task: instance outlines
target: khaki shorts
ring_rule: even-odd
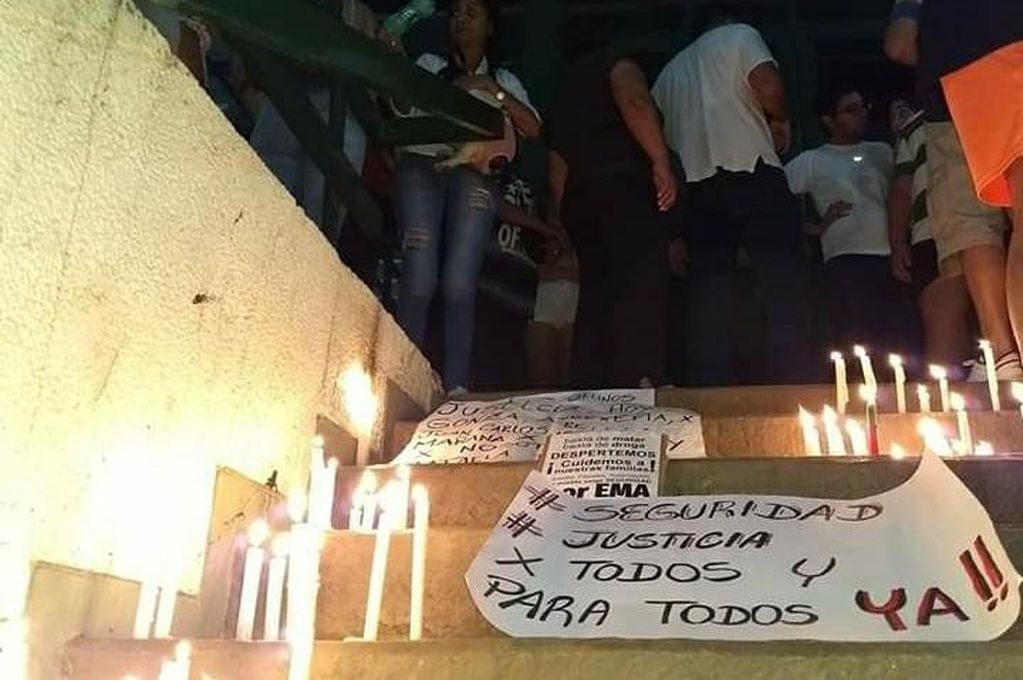
[[[973,247],[992,246],[1003,247],[1009,224],[1008,218],[1002,210],[985,205],[977,197],[961,144],[952,123],[927,123],[927,159],[929,174],[928,208],[941,271],[943,276],[957,276],[962,274],[960,253]]]

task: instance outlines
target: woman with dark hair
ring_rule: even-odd
[[[430,305],[439,279],[444,300],[445,347],[444,382],[448,391],[461,392],[468,388],[474,329],[474,316],[477,281],[497,209],[494,180],[488,163],[473,163],[473,157],[447,144],[407,147],[402,150],[396,178],[396,205],[398,222],[403,234],[404,271],[397,319],[411,339],[422,347],[425,338]],[[502,109],[516,132],[527,137],[538,137],[542,123],[519,79],[507,69],[492,67],[489,57],[498,11],[496,0],[454,0],[450,16],[450,50],[447,56],[426,53],[417,60],[418,66],[447,79],[491,105]]]

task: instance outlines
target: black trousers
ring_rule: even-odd
[[[800,208],[781,169],[761,163],[752,173],[720,170],[713,178],[687,185],[683,198],[684,228],[690,257],[686,332],[690,381],[699,386],[729,385],[736,383],[733,334],[749,330],[731,326],[736,302],[735,254],[742,245],[750,256],[756,284],[766,313],[767,380],[774,383],[815,382],[826,364],[813,331],[809,297],[809,276],[802,245]]]
[[[571,189],[565,200],[565,221],[577,252],[580,271],[580,295],[573,352],[572,379],[577,388],[636,388],[644,378],[657,385],[665,381],[669,272],[667,257],[669,230],[666,216],[657,211],[650,179],[618,176]]]
[[[825,264],[824,271],[827,305],[827,313],[833,345],[846,351],[854,344],[863,344],[876,355],[887,356],[887,352],[896,352],[912,357],[919,353],[919,322],[911,288],[896,281],[891,274],[889,256],[849,254],[834,257]]]

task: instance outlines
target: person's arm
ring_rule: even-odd
[[[560,226],[562,222],[561,210],[568,174],[568,166],[562,156],[555,150],[549,150],[548,155],[548,186],[547,219],[548,224]]]
[[[481,90],[502,98],[502,104],[517,131],[526,138],[536,138],[540,136],[542,124],[536,112],[527,102],[525,92],[520,83],[509,74],[506,78],[507,86],[503,87],[493,79],[485,76],[464,76],[456,80],[455,84],[467,90]]]
[[[912,175],[898,175],[894,179],[890,188],[888,203],[888,226],[889,238],[892,254],[892,272],[896,279],[906,282],[912,281],[910,272],[911,262],[911,255],[909,247],[913,180]]]
[[[766,117],[774,139],[775,147],[780,153],[787,151],[791,144],[791,125],[789,121],[784,83],[778,68],[771,60],[759,64],[749,73],[748,80],[758,102]]]
[[[922,6],[924,0],[896,0],[884,37],[884,49],[887,56],[894,62],[909,66],[916,66],[919,60],[918,47],[919,17]]]
[[[644,73],[634,61],[623,59],[615,64],[610,73],[610,83],[615,103],[630,133],[645,152],[651,163],[657,197],[658,210],[665,212],[673,206],[677,197],[677,186],[671,166],[670,157],[662,126],[661,116],[651,95]]]

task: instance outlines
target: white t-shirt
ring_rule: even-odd
[[[753,27],[743,24],[733,24],[716,28],[706,33],[667,64],[654,85],[653,95],[664,117],[667,142],[680,156],[688,182],[697,182],[715,175],[720,169],[751,172],[761,159],[768,164],[781,168],[766,118],[749,83],[749,75],[758,65],[775,62],[760,34]]]
[[[503,90],[527,107],[540,119],[539,113],[531,103],[528,94],[518,77],[506,69],[499,68],[491,75],[488,59],[484,57],[473,75],[491,76]],[[433,74],[438,74],[448,66],[448,60],[438,55],[430,53],[426,53],[417,58],[416,65]],[[431,144],[405,147],[404,150],[427,156],[441,156],[450,155],[455,151],[451,145],[441,144]],[[409,115],[414,116],[428,115],[418,109],[414,109]]]
[[[829,144],[803,152],[784,167],[794,194],[810,194],[820,215],[824,214],[833,202],[844,201],[852,205],[851,214],[834,222],[821,238],[824,261],[841,255],[854,254],[886,256],[890,254],[887,225],[887,200],[893,165],[892,150],[887,144],[874,142],[863,142],[854,145],[838,146]]]

